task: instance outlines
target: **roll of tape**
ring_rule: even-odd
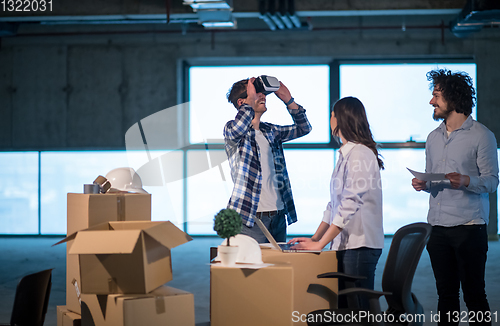
[[[111,184],[107,179],[106,182],[102,184],[101,188],[101,192],[104,193],[109,192],[107,191],[111,188]]]
[[[94,180],[93,184],[99,185],[101,194],[102,193],[106,193],[111,187],[111,183],[104,177],[100,175]]]
[[[83,189],[84,194],[98,194],[100,193],[100,189],[99,185],[93,184],[84,184],[84,191]]]

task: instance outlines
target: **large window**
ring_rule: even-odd
[[[295,144],[326,144],[330,142],[329,112],[330,100],[330,65],[324,65],[244,66],[194,66],[189,68],[189,144],[207,143],[220,144],[219,150],[223,152],[223,127],[227,121],[234,119],[237,111],[232,104],[227,101],[226,95],[233,83],[243,79],[265,75],[275,76],[286,85],[297,102],[306,109],[308,118],[314,127],[311,133],[288,143],[285,155],[290,176],[298,214],[303,217],[300,224],[290,226],[289,233],[305,234],[314,232],[328,200],[328,184],[333,165],[334,150],[298,150],[304,146]],[[189,234],[216,234],[213,230],[213,216],[221,209],[226,207],[233,188],[229,165],[226,159],[220,166],[187,178],[187,222]],[[262,116],[262,121],[285,125],[294,123],[283,103],[272,93],[266,97],[267,112]],[[188,176],[190,169],[196,168],[198,162],[207,154],[202,150],[188,151],[187,160]]]
[[[120,165],[126,165],[124,150],[109,152],[26,152],[0,153],[0,166],[2,167],[0,195],[0,234],[66,234],[66,192],[82,193],[83,183],[90,183],[97,175],[105,173],[116,165],[104,168],[99,159],[116,162]],[[319,224],[323,212],[329,199],[329,183],[337,150],[286,149],[285,153],[299,218],[299,222],[290,226],[288,230],[289,234],[312,234]],[[382,153],[386,167],[381,173],[382,177],[384,208],[384,230],[386,234],[392,234],[401,226],[413,222],[426,220],[429,195],[424,192],[416,193],[410,185],[411,177],[404,166],[410,165],[417,170],[423,170],[425,162],[421,158],[425,155],[423,149],[384,149]],[[215,234],[211,228],[214,211],[227,204],[227,199],[232,188],[229,173],[229,167],[226,161],[222,166],[223,175],[218,169],[213,169],[204,175],[188,179],[188,233],[195,235]],[[152,220],[170,220],[179,227],[183,228],[183,188],[182,183],[170,183],[165,187],[144,187],[152,196]],[[195,159],[204,152],[193,150],[188,153],[188,159]],[[40,193],[41,205],[38,199],[38,181],[40,176],[42,184]],[[214,184],[213,191],[206,192],[207,184]],[[40,167],[43,172],[39,175],[38,156],[42,157]],[[82,171],[71,174],[68,167]],[[42,219],[39,224],[39,206]],[[88,157],[96,157],[89,161]],[[312,168],[304,169],[304,165]],[[500,161],[500,148],[498,154]]]
[[[0,154],[0,234],[39,234],[39,197],[38,184],[39,175],[38,171],[39,159],[38,152],[9,152]]]
[[[293,224],[288,227],[288,234],[314,234],[323,217],[323,213],[329,201],[330,178],[334,168],[337,151],[330,149],[323,150],[307,149],[285,149],[286,161],[296,208],[298,217],[298,222]]]
[[[434,69],[446,68],[453,71],[465,71],[472,77],[475,88],[476,78],[476,65],[472,63],[407,63],[381,64],[345,63],[339,65],[340,97],[351,96],[359,98],[363,103],[366,109],[368,118],[375,140],[380,143],[391,142],[405,142],[411,140],[418,142],[425,142],[427,135],[440,124],[437,122],[432,119],[433,109],[429,103],[432,96],[426,76],[427,72]],[[476,110],[474,109],[472,118],[476,118]]]
[[[71,192],[81,193],[85,184],[117,167],[132,166],[142,174],[144,189],[152,194],[152,220],[169,220],[192,235],[213,235],[213,215],[226,206],[233,188],[229,166],[224,150],[222,130],[227,121],[233,119],[237,111],[226,99],[226,93],[235,81],[263,74],[276,76],[287,86],[298,103],[304,106],[314,130],[309,135],[285,144],[285,155],[299,221],[288,228],[288,235],[313,234],[320,222],[329,199],[329,184],[338,153],[337,144],[331,140],[329,122],[331,103],[340,97],[356,96],[364,103],[375,139],[380,145],[386,169],[381,172],[384,204],[384,232],[391,235],[404,224],[426,220],[429,194],[422,192],[415,192],[411,186],[412,175],[405,168],[423,171],[425,167],[424,143],[427,136],[440,123],[432,120],[432,108],[428,103],[432,95],[425,73],[438,67],[469,72],[475,83],[476,68],[474,63],[390,63],[345,61],[332,64],[265,66],[218,66],[194,65],[187,69],[187,103],[177,107],[178,119],[179,134],[184,133],[181,149],[165,149],[152,141],[151,134],[159,134],[158,139],[165,140],[161,132],[170,115],[158,122],[159,115],[141,120],[143,124],[128,134],[127,144],[132,143],[131,149],[126,151],[60,152],[0,152],[0,234],[64,234],[66,230],[66,193]],[[280,124],[293,123],[283,104],[271,93],[267,98],[268,110],[261,120]],[[144,150],[143,136],[148,139],[148,149]]]
[[[430,83],[425,76],[428,71],[445,68],[454,71],[465,71],[472,77],[475,88],[476,82],[476,65],[472,63],[443,62],[439,63],[383,63],[346,61],[339,63],[339,97],[352,96],[357,97],[363,102],[374,138],[381,146],[381,152],[385,165],[385,170],[381,172],[383,189],[383,198],[384,230],[385,234],[393,234],[398,228],[413,222],[426,221],[428,208],[428,193],[415,191],[411,185],[412,175],[407,171],[406,167],[419,171],[425,171],[425,155],[424,148],[427,135],[442,122],[432,120],[433,109],[429,102],[432,96],[432,91],[429,87]],[[477,117],[474,109],[473,118]]]
[[[98,175],[105,175],[111,170],[118,167],[130,166],[130,153],[123,151],[114,151],[78,152],[22,152],[0,153],[1,178],[0,189],[0,234],[66,234],[66,213],[67,193],[83,193],[83,185],[92,183]],[[170,220],[179,227],[183,228],[183,205],[182,197],[183,191],[182,182],[176,182],[164,187],[142,187],[152,195],[152,220]]]
[[[283,82],[297,102],[306,109],[309,121],[314,125],[313,131],[304,137],[295,140],[290,143],[328,143],[330,139],[329,126],[329,85],[330,73],[328,65],[290,65],[286,66],[196,66],[189,68],[189,97],[190,107],[189,138],[191,144],[199,143],[207,141],[212,143],[222,142],[222,132],[225,122],[233,119],[237,112],[233,105],[227,101],[226,95],[233,83],[243,79],[265,75],[274,76]],[[293,122],[284,105],[274,94],[269,94],[266,99],[267,111],[263,117],[264,121],[283,125],[292,124]]]
[[[320,222],[329,199],[329,183],[334,164],[334,150],[294,149],[288,149],[284,151],[296,207],[300,222],[291,225],[288,230],[288,234],[310,234],[314,233]],[[221,169],[215,168],[188,178],[187,187],[187,199],[188,233],[193,235],[208,234],[216,234],[212,229],[214,215],[221,209],[226,207],[233,188],[229,165],[225,160]],[[198,150],[188,151],[188,172],[191,167],[190,161],[194,165],[206,155],[206,151]]]
[[[215,167],[195,174],[200,160],[206,159],[207,155],[225,154],[223,150],[212,150],[208,152],[204,150],[190,150],[187,154],[187,169],[189,177],[187,179],[187,230],[189,234],[197,235],[204,234],[216,234],[213,230],[213,220],[214,216],[220,209],[225,208],[232,191],[232,187],[231,176],[228,162],[226,159],[219,167]]]
[[[385,168],[381,173],[383,194],[383,207],[384,229],[384,234],[393,234],[402,226],[415,222],[425,222],[427,218],[429,194],[425,192],[416,192],[411,185],[411,180],[413,177],[406,168],[408,166],[417,171],[424,171],[425,167],[425,162],[424,158],[425,154],[423,149],[382,149],[381,154],[383,157]]]

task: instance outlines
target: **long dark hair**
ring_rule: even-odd
[[[373,138],[367,118],[364,106],[360,100],[354,97],[345,97],[336,102],[333,107],[333,111],[337,120],[337,125],[333,132],[334,135],[338,135],[339,130],[344,138],[348,141],[365,145],[373,151],[377,159],[379,168],[384,170],[384,164],[378,151],[378,147]]]

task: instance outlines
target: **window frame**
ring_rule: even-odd
[[[278,66],[295,65],[325,65],[329,66],[330,72],[330,87],[329,106],[330,110],[333,103],[332,100],[332,69],[334,61],[328,57],[288,57],[284,58],[268,57],[218,58],[192,58],[182,60],[180,66],[181,72],[177,75],[182,76],[182,80],[179,80],[179,85],[183,85],[183,89],[179,92],[178,97],[179,103],[184,103],[189,101],[190,97],[190,92],[189,87],[190,83],[189,74],[189,68],[197,66],[251,66],[274,65]],[[329,141],[322,143],[289,143],[283,144],[283,148],[288,148],[307,149],[311,148],[318,149],[324,149],[339,148],[340,145],[330,133]],[[189,114],[185,114],[183,117],[184,124],[182,133],[184,143],[189,144],[188,149],[197,149],[201,148],[212,149],[224,149],[224,144],[205,144],[208,146],[197,144],[190,144],[189,141],[189,129],[190,123],[189,118]],[[338,81],[335,83],[338,85]]]
[[[340,98],[340,66],[344,64],[402,64],[406,63],[417,64],[476,63],[473,57],[469,56],[413,57],[373,58],[375,57],[357,58],[308,57],[264,57],[238,57],[226,58],[222,57],[206,58],[191,58],[179,59],[177,67],[177,85],[181,85],[177,89],[177,103],[184,103],[188,101],[190,96],[189,83],[189,69],[194,66],[227,66],[294,65],[328,65],[330,70],[329,83],[330,81],[329,108]],[[184,172],[187,168],[187,152],[191,150],[208,150],[213,149],[224,150],[224,144],[189,144],[189,113],[183,112],[179,115],[177,127],[180,142],[188,145],[182,149]],[[335,165],[336,150],[341,146],[330,133],[329,142],[321,143],[284,143],[284,149],[316,149],[333,150]],[[417,141],[408,141],[404,142],[379,142],[382,149],[425,149],[425,142]],[[41,232],[42,226],[41,211],[41,196],[40,177],[42,165],[41,156],[44,151],[25,151],[21,150],[16,152],[33,152],[38,153],[38,235],[47,236]],[[183,178],[183,229],[187,231],[187,216],[188,212],[187,201],[187,178]],[[61,152],[70,152],[75,150],[68,149]],[[494,197],[498,203],[498,194]],[[30,232],[29,236],[37,235]],[[477,64],[476,66],[476,80],[477,78]],[[500,143],[498,153],[500,157]],[[11,234],[15,237],[20,234]],[[0,234],[4,236],[10,234]]]

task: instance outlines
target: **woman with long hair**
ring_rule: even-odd
[[[330,122],[333,135],[341,138],[342,144],[339,150],[339,157],[333,172],[330,185],[330,201],[327,206],[322,221],[314,235],[310,238],[294,238],[288,242],[296,244],[291,248],[302,249],[321,249],[331,242],[331,249],[337,251],[338,271],[353,275],[365,276],[367,279],[355,281],[355,287],[374,289],[375,269],[384,245],[384,236],[382,218],[382,190],[380,172],[384,167],[370,129],[365,109],[361,101],[353,97],[346,97],[339,100],[334,104]],[[358,300],[361,308],[368,308],[368,300]],[[346,284],[339,279],[339,289],[345,288]],[[339,301],[339,307],[346,305]]]

